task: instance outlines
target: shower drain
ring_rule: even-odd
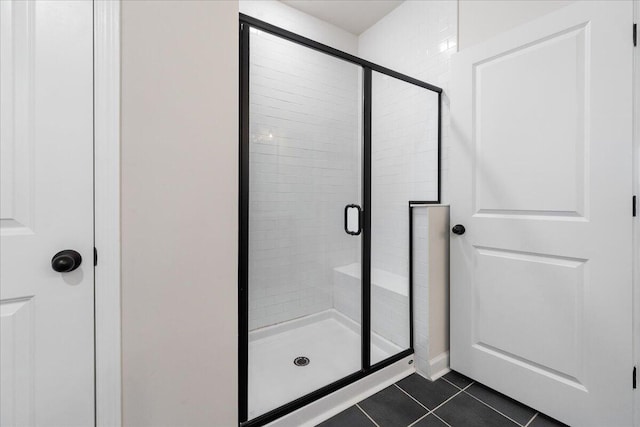
[[[306,366],[310,363],[310,359],[306,357],[302,356],[298,356],[300,357],[296,357],[293,362],[295,366]]]

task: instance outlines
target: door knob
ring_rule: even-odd
[[[460,224],[457,224],[452,228],[452,232],[457,235],[461,235],[465,233],[466,230],[464,226]]]
[[[70,272],[78,268],[82,261],[82,257],[77,251],[73,250],[63,250],[54,255],[51,261],[51,265],[53,269],[57,272],[63,273]]]

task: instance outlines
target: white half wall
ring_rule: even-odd
[[[449,360],[448,356],[449,352],[449,207],[440,205],[428,205],[413,207],[414,245],[414,287],[413,291],[414,311],[414,343],[416,370],[422,375],[433,380],[448,372]]]

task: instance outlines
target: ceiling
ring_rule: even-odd
[[[349,32],[356,35],[360,34],[377,22],[404,1],[402,0],[280,0],[285,4],[324,21],[328,22]]]

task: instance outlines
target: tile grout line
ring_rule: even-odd
[[[380,427],[372,418],[364,409],[360,407],[359,402],[354,405],[363,413],[376,427]]]
[[[413,426],[425,418],[429,415],[433,413],[431,412],[429,412],[420,417],[410,424],[409,423],[408,427],[412,427]]]
[[[487,403],[483,401],[479,398],[465,391],[465,394],[473,398],[491,409],[518,425],[518,426],[523,427],[523,425],[516,421],[511,418],[495,408],[491,406]]]
[[[447,426],[449,427],[453,427],[443,419],[436,414],[434,413],[432,414]]]
[[[465,394],[469,395],[490,408],[496,412],[497,412],[518,425],[522,427],[525,427],[529,425],[538,414],[537,410],[533,416],[524,426],[503,413],[485,402],[481,400],[481,399],[466,391],[468,388],[476,382],[474,381],[470,384],[462,388],[458,386],[452,382],[448,380],[443,376],[441,378],[450,384],[466,392]]]
[[[528,422],[525,426],[526,427],[528,427],[539,414],[539,412],[536,412],[533,416]]]
[[[474,383],[476,382],[474,381],[471,382],[471,383],[464,387],[461,387],[448,380],[443,376],[443,377],[439,378],[445,381],[451,385],[461,390],[463,390],[465,389]]]
[[[411,427],[415,425],[419,422],[427,417],[427,416],[432,415],[438,419],[444,424],[449,427],[453,427],[432,411],[431,411],[426,414],[422,416],[409,425],[408,427]]]
[[[435,407],[432,411],[433,412],[434,412],[441,407],[457,396],[461,394],[465,390],[469,387],[475,383],[473,382],[467,386],[463,389],[460,389],[458,386],[459,390],[459,391],[448,399],[443,402],[439,405]]]
[[[432,414],[442,421],[446,423],[444,424],[450,425],[447,423],[434,413],[436,412],[435,411],[447,403],[454,398],[462,393],[467,388],[474,384],[474,381],[469,384],[463,389],[453,384],[451,384],[459,390],[453,395],[449,398],[437,406],[432,410],[431,410],[426,414],[421,417],[412,423],[409,427],[413,426],[413,425],[421,420],[430,414]]]
[[[416,399],[410,394],[406,391],[396,384],[394,383],[395,386],[401,391],[422,407],[427,410],[428,414],[432,410],[430,409]]]
[[[432,415],[449,427],[452,426],[436,414],[435,411],[442,407],[457,396],[463,393],[469,396],[521,427],[528,427],[540,413],[536,411],[534,415],[530,418],[526,424],[521,424],[497,409],[467,391],[472,385],[476,384],[475,380],[463,387],[461,387],[442,377],[443,380],[458,389],[456,393],[431,410],[415,398],[396,383],[392,384],[428,412],[411,423],[410,423],[408,427],[412,427],[413,426],[430,415]],[[380,427],[366,411],[357,402],[355,405],[376,427]]]

